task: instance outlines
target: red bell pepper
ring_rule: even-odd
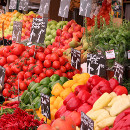
[[[75,96],[76,95],[72,92],[64,99],[63,104],[66,105],[66,104],[71,98]]]
[[[92,109],[92,106],[87,103],[82,104],[78,109],[77,112],[81,113],[81,111],[85,113],[86,113]]]
[[[80,126],[81,122],[81,114],[78,112],[74,111],[70,113],[67,117],[69,117],[75,122],[76,126]]]
[[[77,96],[81,101],[82,103],[86,103],[90,96],[90,93],[85,90],[81,90],[78,94]]]
[[[81,102],[79,98],[75,96],[73,97],[67,102],[66,107],[67,110],[73,111],[77,109],[78,109],[78,108],[81,104]]]
[[[112,91],[114,92],[118,95],[120,95],[124,94],[128,95],[128,89],[127,91],[126,87],[119,85]]]
[[[66,117],[73,111],[66,110],[65,112],[60,115],[60,117],[65,116]]]
[[[116,86],[120,85],[119,84],[119,83],[115,78],[111,78],[109,81],[111,89],[114,90]]]

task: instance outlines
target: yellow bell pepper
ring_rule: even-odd
[[[65,89],[61,92],[60,97],[62,97],[64,99],[72,92],[71,89],[72,88],[67,88]]]
[[[64,100],[62,98],[58,96],[54,102],[54,104],[53,104],[56,109],[58,109],[59,103]]]
[[[72,92],[74,92],[76,87],[79,85],[84,85],[84,82],[77,82],[79,83],[75,83],[71,88]]]
[[[50,104],[53,104],[56,99],[56,98],[57,97],[53,96],[51,97],[50,98]]]
[[[63,101],[64,100],[60,101],[59,106],[58,104],[58,109],[63,105]]]
[[[81,74],[75,74],[73,77],[74,82],[75,81],[79,80],[79,78]]]
[[[60,95],[60,93],[64,90],[62,86],[58,83],[56,83],[53,88],[51,92],[52,95],[56,96],[56,97]]]
[[[51,112],[51,120],[54,120],[55,118],[55,114],[57,111],[57,109],[53,109]]]
[[[50,104],[50,111],[56,108],[55,107],[53,104]]]
[[[77,82],[73,80],[68,80],[70,81],[65,82],[63,85],[64,88],[70,88]]]

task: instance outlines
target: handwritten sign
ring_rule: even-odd
[[[5,73],[5,67],[4,69],[1,65],[0,67],[0,83],[2,86],[3,87],[4,87],[4,83]]]
[[[81,65],[81,52],[75,49],[71,48],[71,65],[77,69],[80,69]]]
[[[106,76],[106,60],[104,55],[96,54],[88,54],[87,57],[87,72],[90,74],[96,75],[94,74],[101,76]]]
[[[81,112],[81,126],[80,130],[94,130],[94,121],[90,118],[83,112]]]
[[[43,116],[44,116],[49,119],[51,120],[50,109],[50,97],[47,95],[43,95],[45,94],[41,93],[41,109]]]
[[[80,0],[79,16],[80,15],[87,17],[90,17],[91,10],[91,6],[92,0]]]
[[[58,16],[65,17],[63,18],[68,18],[68,14],[70,5],[70,1],[72,0],[61,0],[60,5],[59,12]]]
[[[115,59],[115,54],[114,50],[108,50],[110,51],[105,51],[106,55],[106,59]]]
[[[32,29],[31,27],[30,41],[33,42],[40,43],[44,43],[44,42],[46,31],[47,26],[48,18],[34,18],[33,20]]]
[[[124,81],[123,80],[124,68],[125,67],[120,64],[116,62],[115,61],[114,68],[114,78],[115,76],[120,84]]]
[[[19,10],[27,11],[28,9],[29,0],[20,0],[19,6]]]
[[[16,9],[17,4],[17,0],[10,0],[9,10],[10,9]]]
[[[22,22],[20,22],[14,21],[13,27],[12,40],[18,42],[18,43],[21,42],[21,38],[22,28]]]
[[[40,4],[40,8],[39,9],[38,14],[43,17],[44,14],[48,14],[50,4],[50,0],[41,0]]]

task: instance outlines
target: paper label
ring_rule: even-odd
[[[108,50],[110,51],[105,51],[106,55],[106,59],[115,59],[115,54],[114,50]]]

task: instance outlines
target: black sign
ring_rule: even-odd
[[[120,64],[116,62],[115,61],[114,68],[114,78],[115,76],[120,84],[124,81],[123,80],[124,68],[125,67]]]
[[[12,40],[17,42],[21,42],[21,38],[22,28],[22,22],[20,22],[14,21],[13,27]]]
[[[2,86],[3,87],[4,87],[4,83],[5,73],[5,67],[4,69],[1,65],[0,67],[0,83]]]
[[[90,74],[96,75],[94,74],[101,76],[106,76],[106,59],[104,55],[96,54],[87,54],[87,72]]]
[[[83,112],[81,112],[81,126],[80,130],[94,130],[94,121],[90,118]]]
[[[17,4],[17,0],[10,0],[9,10],[10,9],[16,9]]]
[[[43,95],[45,94],[41,93],[41,109],[43,116],[44,116],[49,119],[51,120],[50,109],[50,97],[47,95]]]
[[[71,48],[71,65],[77,69],[80,69],[81,65],[81,52],[75,49]]]
[[[29,0],[20,0],[19,6],[19,10],[27,11],[28,9]]]
[[[79,15],[85,16],[86,17],[90,17],[91,7],[91,1],[93,0],[80,0],[80,4]]]
[[[70,1],[72,0],[61,0],[60,5],[59,12],[58,16],[65,17],[63,18],[68,18],[68,14],[70,5]]]
[[[50,0],[41,0],[40,4],[40,8],[39,9],[38,14],[43,17],[44,14],[48,14],[50,4]]]
[[[48,18],[34,18],[33,20],[32,29],[31,27],[30,41],[33,42],[40,43],[44,43],[44,42],[46,31],[47,26]]]

